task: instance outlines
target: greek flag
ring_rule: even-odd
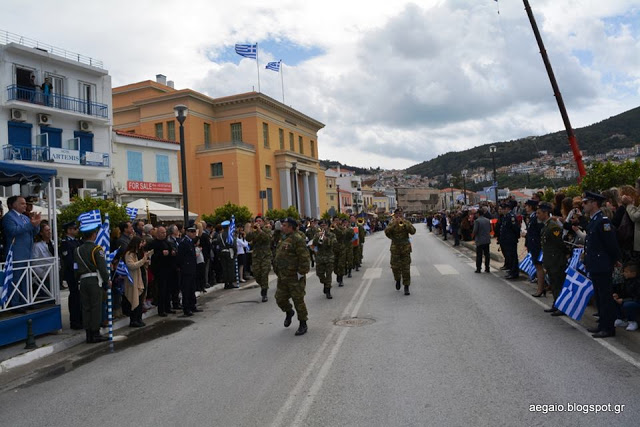
[[[118,264],[116,270],[116,274],[119,275],[126,276],[131,283],[133,283],[133,279],[127,266],[123,259]]]
[[[235,47],[235,52],[241,56],[253,59],[257,59],[257,43],[255,44],[236,44]]]
[[[564,271],[568,273],[570,269],[575,271],[579,270],[580,271],[585,271],[585,267],[580,259],[585,248],[574,248],[573,251],[572,256],[570,260],[567,269]]]
[[[107,253],[106,258],[107,263],[110,264],[112,263],[116,256],[119,251],[120,247],[113,252],[111,253]]]
[[[107,213],[105,216],[105,220],[101,227],[99,228],[95,242],[95,244],[101,246],[107,254],[110,250],[110,223],[109,218]]]
[[[235,232],[236,227],[235,224],[235,217],[236,216],[232,215],[231,223],[229,228],[227,240],[227,244],[233,244],[233,236]]]
[[[13,277],[13,244],[11,244],[8,251],[5,264],[4,275],[2,287],[0,295],[0,308],[6,304],[9,294],[9,288],[12,283]]]
[[[127,215],[129,215],[131,221],[135,221],[136,217],[137,219],[138,208],[133,208],[127,207],[125,208]]]
[[[271,70],[278,72],[280,71],[280,61],[276,61],[278,62],[268,62],[265,68]]]
[[[575,320],[580,320],[590,299],[594,292],[593,284],[589,279],[577,271],[571,268],[567,268],[567,275],[560,294],[555,303],[555,307]]]
[[[94,226],[100,226],[102,223],[101,217],[100,210],[91,210],[93,211],[86,212],[79,215],[77,219],[80,223],[81,227],[89,225]]]
[[[528,253],[525,258],[521,261],[519,265],[519,269],[527,274],[532,280],[536,275],[536,269],[534,264],[530,253]]]

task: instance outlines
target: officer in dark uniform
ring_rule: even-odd
[[[221,245],[221,249],[220,256],[222,265],[223,277],[225,285],[224,289],[238,288],[240,286],[236,283],[235,262],[235,258],[237,250],[237,242],[235,236],[229,236],[230,221],[226,220],[221,223],[223,231],[220,235],[219,241]]]
[[[587,191],[583,200],[584,212],[592,218],[587,226],[584,256],[584,265],[593,283],[599,317],[597,328],[589,329],[594,338],[605,338],[615,336],[614,324],[616,317],[616,307],[612,295],[612,275],[614,266],[621,258],[621,252],[617,240],[614,228],[609,219],[599,210],[606,199],[602,195]]]
[[[95,244],[98,229],[99,225],[83,225],[80,229],[84,241],[74,252],[74,260],[77,267],[75,274],[80,283],[80,292],[82,308],[82,319],[84,328],[86,332],[86,343],[94,343],[108,341],[107,337],[100,335],[100,326],[102,319],[102,313],[103,287],[112,287],[108,274],[104,251],[101,247]]]
[[[60,245],[61,277],[67,283],[69,291],[68,303],[68,307],[70,315],[70,329],[77,330],[83,329],[81,300],[79,287],[75,275],[74,262],[74,251],[82,244],[77,238],[78,229],[75,222],[71,221],[61,225],[65,234],[61,241]]]
[[[180,270],[182,299],[182,303],[184,315],[190,317],[193,313],[203,311],[196,307],[195,285],[196,281],[196,256],[195,247],[193,241],[196,236],[196,227],[189,227],[186,231],[186,236],[179,242],[177,259]]]
[[[503,251],[508,269],[508,274],[504,277],[510,281],[519,277],[519,265],[517,251],[517,246],[520,235],[520,226],[514,213],[512,212],[513,206],[512,202],[504,202],[502,206],[504,214],[500,232],[500,243],[503,247]]]
[[[536,212],[538,205],[538,201],[530,199],[525,202],[525,206],[528,216],[527,229],[525,237],[525,246],[531,256],[532,261],[536,269],[536,276],[538,288],[536,294],[532,295],[538,297],[542,296],[545,284],[544,281],[544,272],[542,262],[538,260],[541,252],[541,235],[543,224],[538,221]]]

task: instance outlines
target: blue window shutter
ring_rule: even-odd
[[[142,152],[127,151],[127,159],[128,175],[128,179],[132,181],[143,181],[142,156]]]
[[[40,129],[41,134],[48,134],[48,147],[61,148],[62,146],[62,129],[49,127],[50,126],[41,126]]]
[[[169,167],[168,156],[164,155],[156,155],[156,181],[160,183],[166,183],[170,182]]]

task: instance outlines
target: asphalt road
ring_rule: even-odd
[[[333,288],[334,300],[326,300],[315,274],[308,277],[306,299],[310,315],[308,334],[296,338],[297,318],[289,329],[282,326],[284,315],[273,302],[274,283],[267,303],[259,303],[259,289],[221,292],[206,302],[203,312],[188,320],[172,316],[134,337],[116,344],[113,354],[103,348],[91,356],[84,355],[45,375],[33,375],[23,385],[0,394],[0,426],[326,426],[604,426],[635,426],[640,424],[640,356],[617,346],[599,344],[572,322],[544,314],[539,303],[494,274],[475,274],[471,259],[442,242],[420,225],[413,239],[412,293],[409,297],[396,290],[389,266],[389,242],[381,232],[366,240],[364,268],[340,288]],[[588,405],[570,413],[570,404]]]

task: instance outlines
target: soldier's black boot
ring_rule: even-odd
[[[404,295],[410,295],[409,287],[410,286],[406,285],[404,287]]]
[[[352,277],[351,270],[350,268],[348,271],[348,273],[347,277],[350,278]]]
[[[262,302],[267,302],[268,300],[267,293],[267,289],[263,289],[261,290]]]
[[[296,336],[303,335],[307,332],[307,326],[306,321],[300,321],[300,325],[298,329],[295,334]]]
[[[108,337],[104,336],[101,335],[99,330],[97,330],[92,332],[93,340],[95,343],[108,341]]]
[[[396,280],[395,288],[396,286],[396,290],[400,290],[401,288],[401,284],[399,280],[397,282]]]
[[[291,310],[287,312],[286,315],[284,322],[284,327],[288,327],[291,325],[292,319],[295,313],[294,310]]]
[[[92,330],[87,329],[86,332],[86,343],[94,343],[93,339],[93,335],[91,331]]]
[[[331,299],[333,298],[330,292],[330,288],[325,288],[325,292],[326,296],[327,299]]]
[[[344,286],[343,283],[343,276],[338,276],[337,281],[338,279],[338,285],[339,287],[343,287]]]
[[[355,271],[359,271],[359,265],[356,265],[355,270]]]

